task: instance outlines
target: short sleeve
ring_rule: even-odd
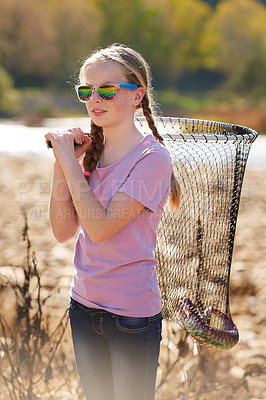
[[[169,152],[166,148],[157,146],[155,149],[150,150],[147,154],[143,155],[141,159],[135,164],[129,175],[117,192],[124,193],[142,204],[153,212],[155,212],[158,206],[164,198],[169,196],[170,192],[171,183],[172,164]]]

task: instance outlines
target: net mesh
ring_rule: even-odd
[[[223,313],[231,319],[229,304],[229,281],[240,195],[246,163],[251,145],[257,136],[256,132],[248,128],[235,125],[206,121],[199,121],[176,118],[157,118],[156,125],[160,134],[164,137],[165,144],[170,152],[174,168],[174,173],[181,189],[181,204],[179,212],[174,211],[170,206],[166,205],[158,230],[157,247],[154,255],[158,261],[157,271],[162,300],[162,311],[164,318],[179,323],[183,328],[188,329],[180,310],[180,304],[186,297],[191,300],[200,316],[204,318],[204,311],[211,306]],[[142,130],[147,132],[147,127],[145,121],[139,118],[138,123]],[[215,327],[225,329],[221,318]]]

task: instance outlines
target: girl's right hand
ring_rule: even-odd
[[[92,141],[90,137],[89,136],[85,134],[84,139],[83,137],[84,142],[81,144],[75,144],[74,147],[76,159],[78,159],[78,160],[83,156],[90,145]]]

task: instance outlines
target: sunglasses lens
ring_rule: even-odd
[[[78,92],[78,96],[80,100],[80,101],[84,102],[89,101],[90,98],[92,94],[92,88],[88,86],[79,86],[78,89],[77,94]]]
[[[116,92],[117,90],[115,86],[108,85],[104,85],[104,86],[99,87],[98,91],[101,98],[105,100],[113,100],[116,96]]]

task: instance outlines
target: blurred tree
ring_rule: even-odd
[[[53,44],[56,50],[56,54],[52,71],[52,75],[64,85],[67,79],[75,70],[78,60],[85,57],[97,46],[97,42],[99,27],[99,18],[97,10],[92,1],[84,0],[62,0],[49,0],[50,15],[51,21],[55,31]]]
[[[165,50],[167,46],[167,32],[161,20],[160,9],[152,2],[149,4],[142,0],[119,0],[115,1],[103,0],[94,0],[100,15],[100,27],[98,41],[100,46],[105,46],[115,42],[126,44],[141,52],[148,61],[153,67],[153,72],[160,70],[165,61]]]
[[[201,1],[197,0],[175,1],[177,0],[165,0],[161,5],[161,9],[162,21],[167,30],[168,35],[168,56],[166,60],[169,70],[169,75],[176,79],[179,75],[179,73],[185,70],[195,70],[202,67],[202,58],[199,45],[201,41],[201,38],[205,23],[211,14],[211,10],[209,6]]]
[[[249,96],[260,93],[265,96],[266,89],[265,84],[265,78],[266,62],[266,8],[259,3],[253,0],[236,0],[233,2],[229,0],[223,0],[218,5],[212,17],[206,24],[205,29],[204,37],[201,44],[201,50],[206,56],[206,66],[225,73],[226,78],[224,85],[224,89],[238,91],[240,95],[248,94]]]
[[[216,5],[222,0],[202,0],[205,2],[209,4],[210,6],[215,7],[216,7]]]
[[[104,46],[113,42],[122,42],[135,48],[141,52],[151,65],[153,73],[159,85],[163,86],[167,85],[172,87],[176,82],[182,71],[186,69],[196,70],[201,63],[201,56],[199,52],[199,44],[202,31],[206,20],[210,14],[211,10],[209,6],[199,0],[187,0],[184,2],[173,0],[118,0],[114,2],[107,0],[94,0],[101,16],[101,25],[100,30],[99,43]]]
[[[254,47],[246,59],[244,63],[240,63],[239,70],[238,68],[239,73],[229,78],[225,88],[236,93],[237,95],[239,94],[250,100],[257,102],[266,98],[266,49],[265,42],[259,39],[254,45]]]
[[[65,82],[66,78],[73,71],[77,59],[91,51],[95,44],[97,28],[97,16],[91,2],[86,0],[77,0],[73,2],[69,0],[48,0],[41,2],[34,0],[24,0],[20,3],[16,0],[0,0],[0,62],[16,80],[16,84],[20,86],[26,85],[40,85],[44,82],[60,79]]]
[[[12,78],[9,75],[0,65],[0,115],[5,116],[10,116],[19,111],[20,105],[20,96],[18,92],[14,87]]]
[[[34,0],[24,0],[21,3],[16,0],[10,0],[8,1],[0,0],[0,63],[7,69],[11,75],[20,79],[25,75],[34,74],[40,76],[47,73],[51,67],[56,51],[54,44],[55,30],[52,24],[47,11],[47,2],[37,2]]]
[[[43,2],[32,0],[24,0],[20,2],[16,0],[0,0],[0,65],[14,78],[16,86],[39,86],[50,84],[65,86],[66,82],[75,70],[78,60],[88,55],[95,47],[108,45],[114,42],[122,42],[140,51],[151,65],[157,88],[172,88],[179,87],[202,88],[197,82],[207,82],[207,87],[212,80],[216,82],[224,75],[227,87],[242,93],[247,92],[263,93],[265,74],[256,72],[265,70],[266,38],[266,10],[261,1],[249,0],[193,0],[112,0],[47,0]]]

